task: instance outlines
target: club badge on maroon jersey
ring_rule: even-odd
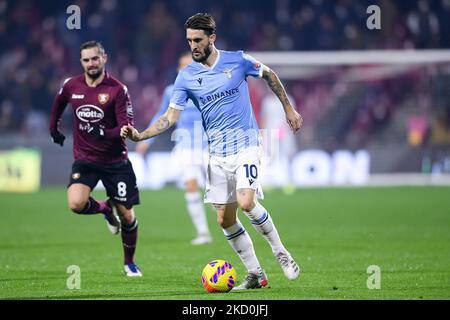
[[[72,179],[76,180],[80,178],[80,173],[73,173],[72,175]]]
[[[105,93],[101,93],[99,94],[98,95],[98,101],[102,104],[104,104],[108,102],[109,98],[109,94]]]

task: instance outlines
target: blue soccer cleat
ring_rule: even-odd
[[[136,264],[132,263],[128,264],[125,264],[124,266],[124,270],[127,277],[142,277],[142,274],[139,268]]]

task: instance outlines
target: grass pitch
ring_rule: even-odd
[[[235,293],[207,294],[201,286],[201,270],[208,261],[218,258],[230,261],[237,269],[239,281],[245,276],[245,269],[225,239],[215,220],[215,213],[207,206],[210,229],[214,237],[213,245],[193,246],[189,244],[195,233],[185,208],[183,192],[176,189],[141,192],[141,205],[136,207],[139,224],[139,235],[136,260],[144,274],[143,278],[129,279],[122,274],[122,250],[120,236],[111,236],[101,215],[82,216],[71,213],[67,207],[65,187],[52,189],[46,189],[34,194],[0,194],[2,208],[0,228],[0,299],[148,299],[181,300],[314,299],[450,299],[450,189],[437,187],[308,189],[299,189],[289,196],[278,190],[266,191],[266,199],[262,202],[272,215],[284,243],[300,265],[303,272],[299,280],[291,282],[285,279],[265,240],[257,234],[245,217],[239,213],[241,219],[251,236],[259,259],[269,278],[269,288]],[[67,273],[67,267],[77,265],[81,272],[81,289],[68,289],[66,283],[71,274]],[[366,272],[370,265],[379,266],[381,273],[380,289],[368,289],[367,283],[371,273]],[[95,192],[94,197],[105,199],[104,192]]]

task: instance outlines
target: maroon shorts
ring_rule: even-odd
[[[136,177],[131,162],[127,160],[118,163],[107,165],[102,165],[80,160],[76,160],[72,166],[72,171],[68,187],[75,183],[80,183],[89,186],[93,191],[99,180],[101,180],[106,189],[107,195],[112,201],[123,205],[128,209],[140,203],[139,196],[139,192],[136,181]]]

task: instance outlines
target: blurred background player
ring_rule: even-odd
[[[188,211],[198,236],[190,242],[194,245],[200,245],[212,242],[212,238],[209,230],[204,206],[202,196],[199,190],[199,185],[198,178],[200,174],[204,175],[205,168],[204,163],[207,141],[203,138],[202,119],[200,113],[190,99],[186,104],[185,110],[181,115],[176,127],[175,134],[176,145],[173,154],[181,169],[181,180],[185,188],[185,198]],[[148,126],[149,127],[155,123],[167,110],[173,90],[173,83],[165,88],[161,104],[159,109]],[[192,62],[191,52],[186,52],[180,56],[177,70],[179,71]],[[155,139],[150,139],[138,143],[135,151],[144,156],[150,145]],[[196,127],[199,131],[194,131]]]
[[[266,134],[262,135],[265,154],[265,158],[264,173],[261,178],[261,182],[266,188],[277,187],[283,187],[283,191],[287,194],[292,193],[295,189],[290,179],[291,175],[286,168],[289,168],[290,159],[297,153],[297,147],[294,134],[290,130],[289,126],[286,122],[285,116],[280,101],[276,95],[272,93],[268,93],[261,101],[261,127],[266,130]],[[294,108],[296,108],[295,101],[289,94],[288,96],[289,100]]]
[[[299,129],[302,123],[302,118],[292,106],[278,77],[272,70],[241,51],[224,51],[216,49],[214,43],[216,39],[216,24],[212,16],[206,13],[198,13],[187,20],[185,24],[187,40],[195,61],[180,71],[175,82],[173,92],[167,112],[156,121],[154,125],[140,133],[130,125],[124,126],[121,131],[121,135],[135,141],[140,141],[162,133],[176,123],[188,99],[192,100],[201,112],[204,126],[208,139],[210,156],[208,164],[205,197],[205,203],[213,203],[217,211],[217,220],[229,243],[240,258],[248,272],[247,278],[233,290],[257,289],[267,285],[268,281],[255,253],[252,240],[237,217],[237,208],[241,208],[257,231],[267,240],[286,277],[291,281],[299,277],[300,269],[281,241],[277,230],[268,211],[257,201],[257,197],[263,198],[262,191],[258,177],[262,152],[259,131],[250,100],[247,81],[248,76],[264,78],[282,103],[288,124],[294,133]]]
[[[56,96],[53,103],[50,122],[50,133],[55,143],[63,146],[65,137],[58,129],[58,125],[67,103],[71,105],[74,113],[73,132],[73,143],[74,161],[67,193],[69,207],[74,213],[88,215],[103,213],[109,229],[113,234],[121,233],[124,252],[124,271],[128,277],[143,276],[134,260],[138,231],[138,223],[133,209],[133,205],[139,204],[139,193],[136,183],[136,177],[131,163],[128,159],[127,148],[125,142],[120,136],[120,127],[129,123],[133,123],[133,113],[132,106],[126,86],[108,74],[105,70],[107,56],[101,43],[94,41],[90,41],[83,44],[80,49],[81,63],[84,70],[84,74],[66,79],[62,87]],[[108,196],[108,201],[98,201],[92,198],[90,194],[100,179],[104,185]]]

